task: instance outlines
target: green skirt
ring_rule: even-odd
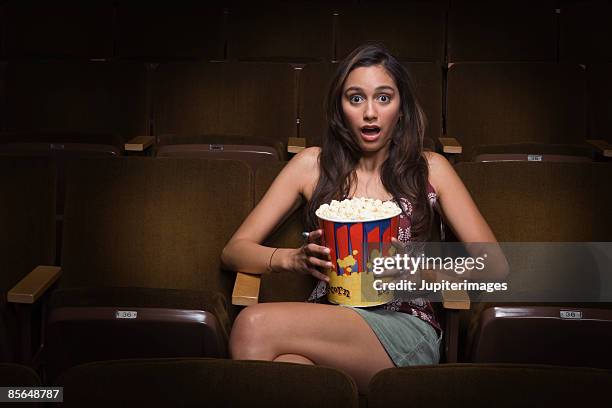
[[[405,313],[378,308],[365,308],[349,307],[358,313],[368,324],[376,335],[393,362],[397,367],[408,366],[438,364],[440,356],[440,343],[443,335],[438,336],[436,330],[428,323],[415,316]]]

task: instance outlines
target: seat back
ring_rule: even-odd
[[[463,148],[462,160],[472,160],[475,154],[488,153],[483,149],[490,145],[512,145],[506,149],[507,153],[543,154],[548,151],[531,151],[533,142],[542,145],[584,145],[586,137],[585,73],[583,68],[577,65],[542,63],[459,63],[451,65],[448,72],[447,94],[446,133],[460,142]],[[499,153],[498,147],[493,153]]]
[[[66,372],[58,379],[57,384],[64,387],[64,405],[69,406],[82,406],[92,400],[105,406],[113,404],[171,406],[176,404],[178,395],[167,391],[173,389],[180,393],[181,404],[187,406],[211,406],[234,407],[265,406],[277,407],[284,406],[299,407],[330,406],[357,407],[357,391],[355,383],[349,376],[332,368],[260,361],[241,361],[221,359],[153,359],[98,362],[75,367]]]
[[[146,72],[144,64],[122,62],[94,61],[23,61],[7,63],[4,74],[5,87],[0,99],[4,116],[2,122],[4,134],[2,138],[12,138],[6,142],[81,143],[107,144],[112,145],[123,151],[123,142],[135,136],[148,134],[148,123],[146,95]]]
[[[13,307],[7,303],[7,292],[38,265],[53,265],[55,249],[55,167],[47,160],[40,158],[18,158],[0,157],[0,186],[2,186],[2,204],[0,214],[0,228],[3,232],[0,242],[0,256],[2,260],[2,273],[0,273],[0,332],[0,361],[15,361],[18,357],[17,349],[18,343],[19,323]]]
[[[356,5],[348,3],[338,6],[338,13],[336,33],[336,59],[340,60],[346,57],[354,48],[368,40],[380,41],[388,47],[392,54],[401,60],[412,61],[424,61],[441,63],[444,59],[445,45],[446,5],[442,2],[396,2],[384,7],[372,2]],[[372,21],[385,21],[385,30],[363,30],[363,24],[365,16]],[[425,37],[429,41],[421,41]]]
[[[218,5],[189,3],[185,4],[155,4],[151,3],[144,5],[140,3],[122,2],[116,6],[116,15],[118,31],[115,52],[117,56],[123,59],[136,59],[152,61],[160,61],[180,59],[224,60],[224,33],[225,17],[223,8]]]
[[[612,34],[612,30],[609,17],[612,12],[612,6],[606,0],[596,0],[585,2],[564,2],[560,3],[559,30],[559,59],[563,62],[593,63],[598,62],[612,62],[612,51],[601,40],[605,38],[609,38]]]
[[[111,286],[180,289],[208,289],[229,294],[234,280],[231,275],[220,270],[220,254],[223,247],[248,213],[252,205],[251,174],[246,164],[237,161],[165,158],[120,158],[112,160],[104,159],[74,160],[67,164],[67,196],[63,250],[63,270],[62,287]]]
[[[612,70],[612,64],[592,64],[587,67],[587,90],[588,112],[589,134],[589,139],[602,139],[606,140],[612,144],[612,103],[608,95],[612,92],[612,76],[610,73]]]
[[[556,4],[554,0],[541,1],[534,3],[527,0],[508,2],[495,2],[464,0],[453,0],[448,15],[448,61],[452,63],[472,61],[480,62],[489,61],[541,61],[557,62],[557,16],[555,12]]]
[[[223,247],[252,208],[252,175],[247,165],[240,161],[181,158],[122,158],[112,159],[70,160],[66,166],[67,193],[63,242],[63,274],[59,288],[52,296],[46,326],[46,374],[52,379],[67,367],[90,361],[124,358],[190,356],[225,356],[228,333],[235,313],[228,303],[235,274],[220,269],[220,257]]]
[[[87,59],[98,58],[109,58],[113,56],[113,6],[111,2],[100,1],[76,4],[70,1],[60,1],[52,4],[37,4],[37,2],[9,2],[5,7],[5,24],[4,28],[5,36],[5,50],[7,57],[15,59],[28,58],[46,58],[50,57]]]
[[[407,397],[415,407],[425,405],[430,407],[471,406],[476,402],[477,406],[515,407],[520,406],[570,406],[583,403],[597,403],[607,398],[607,390],[612,384],[612,377],[609,371],[593,369],[526,365],[504,365],[450,364],[448,365],[393,368],[384,370],[375,375],[369,386],[368,407],[377,408],[405,405]],[[406,390],[410,390],[410,395],[406,396]],[[572,384],[572,386],[563,386],[563,384]]]
[[[156,136],[171,135],[174,139],[202,135],[189,143],[242,144],[255,145],[251,140],[267,140],[266,146],[275,146],[280,142],[285,152],[288,138],[296,135],[294,69],[288,64],[254,63],[213,63],[177,62],[160,64],[153,76],[153,104],[154,132]],[[245,142],[235,143],[237,137],[242,137]],[[213,139],[211,135],[218,136]]]
[[[592,250],[581,244],[567,246],[572,242],[609,241],[612,235],[612,220],[607,209],[612,199],[605,180],[612,176],[612,165],[601,163],[461,163],[456,167],[458,172],[499,241],[522,245],[522,251],[514,253],[513,245],[505,246],[510,266],[509,285],[514,288],[514,297],[503,301],[474,303],[469,316],[465,314],[463,323],[467,328],[467,342],[464,348],[473,362],[543,363],[547,364],[610,367],[612,361],[608,356],[607,346],[597,339],[612,336],[612,314],[609,303],[597,303],[601,295],[602,268]],[[519,338],[526,340],[519,343],[508,340]],[[528,293],[521,293],[519,288],[525,288]]]
[[[228,59],[233,60],[246,60],[299,62],[310,61],[331,61],[333,57],[333,5],[324,2],[319,4],[303,4],[299,3],[285,4],[278,2],[271,4],[250,4],[246,2],[238,2],[228,8],[228,39],[227,43]]]

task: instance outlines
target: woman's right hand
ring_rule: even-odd
[[[323,234],[323,230],[319,229],[309,233],[307,242],[299,248],[295,249],[279,249],[272,259],[271,266],[273,271],[287,271],[305,274],[309,274],[318,279],[328,282],[330,278],[321,271],[332,267],[330,260],[330,252],[329,248],[319,245]]]

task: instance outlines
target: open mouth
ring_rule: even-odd
[[[380,134],[381,128],[377,126],[363,126],[365,127],[361,127],[361,132],[363,137],[367,140],[374,140]]]

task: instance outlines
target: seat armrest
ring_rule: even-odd
[[[236,278],[232,294],[232,304],[239,306],[247,306],[257,304],[259,295],[260,288],[261,276],[259,275],[243,273],[244,272],[238,272]]]
[[[464,290],[444,290],[441,292],[442,296],[442,304],[444,309],[455,310],[470,310],[470,299],[468,293]]]
[[[439,137],[438,140],[442,147],[442,152],[449,154],[462,154],[462,146],[456,138],[452,137]]]
[[[8,292],[7,297],[8,302],[14,303],[31,304],[35,303],[45,292],[50,287],[58,280],[61,274],[61,267],[53,266],[38,266],[33,270],[20,281]]]
[[[306,147],[306,143],[305,138],[291,137],[288,140],[287,152],[292,153],[298,153],[305,149]]]
[[[125,143],[124,147],[125,151],[136,152],[144,152],[154,144],[154,136],[137,136]]]
[[[598,139],[596,140],[587,140],[586,142],[592,146],[601,154],[605,157],[612,157],[612,144],[606,141],[607,140]]]

